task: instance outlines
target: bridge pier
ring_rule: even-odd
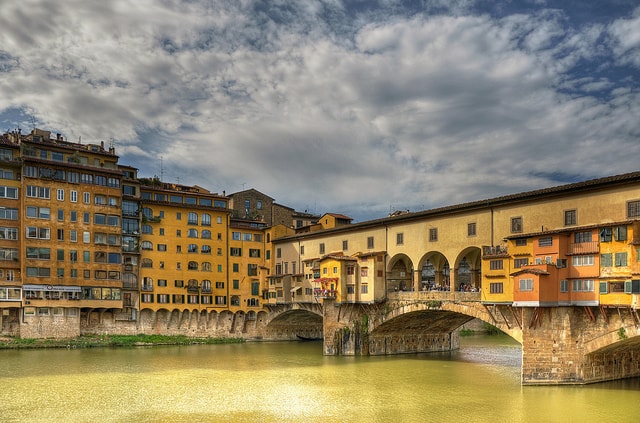
[[[640,376],[640,348],[638,340],[638,326],[630,314],[626,316],[618,310],[593,307],[556,307],[552,308],[522,308],[523,323],[522,364],[522,385],[558,384],[584,384]]]

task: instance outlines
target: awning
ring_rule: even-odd
[[[45,291],[68,292],[81,292],[81,287],[77,286],[71,286],[49,285],[44,285],[26,284],[22,286],[23,290],[40,291]]]

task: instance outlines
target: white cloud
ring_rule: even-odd
[[[593,177],[637,169],[632,154],[614,155],[611,151],[637,151],[638,123],[633,111],[639,108],[637,80],[575,73],[584,61],[599,60],[599,71],[615,67],[602,43],[605,28],[615,41],[617,59],[637,68],[637,15],[605,25],[597,23],[568,28],[561,10],[541,10],[498,17],[471,13],[473,2],[455,2],[452,13],[436,15],[401,13],[399,2],[386,2],[388,9],[371,9],[359,14],[338,2],[276,3],[272,2],[86,1],[45,2],[26,0],[21,5],[0,5],[0,25],[7,29],[0,51],[0,110],[27,108],[44,128],[64,133],[70,140],[114,140],[122,162],[138,167],[148,176],[159,173],[161,156],[165,178],[229,193],[251,186],[298,209],[344,212],[361,218],[385,216],[390,207],[416,210],[559,184],[563,179]],[[447,4],[430,4],[439,11]]]

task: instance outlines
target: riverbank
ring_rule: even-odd
[[[138,335],[83,335],[79,337],[70,339],[55,339],[49,338],[45,339],[0,337],[0,349],[24,349],[47,348],[84,348],[117,347],[151,346],[158,345],[183,345],[206,344],[220,344],[239,343],[246,342],[241,338],[223,338],[191,337],[179,335],[172,336],[166,335],[148,335],[140,334]]]

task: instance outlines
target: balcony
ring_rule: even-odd
[[[483,246],[483,257],[503,257],[508,256],[508,250],[506,246]]]
[[[567,254],[569,255],[590,254],[599,253],[599,241],[593,241],[591,242],[573,243],[569,244],[568,250]]]

